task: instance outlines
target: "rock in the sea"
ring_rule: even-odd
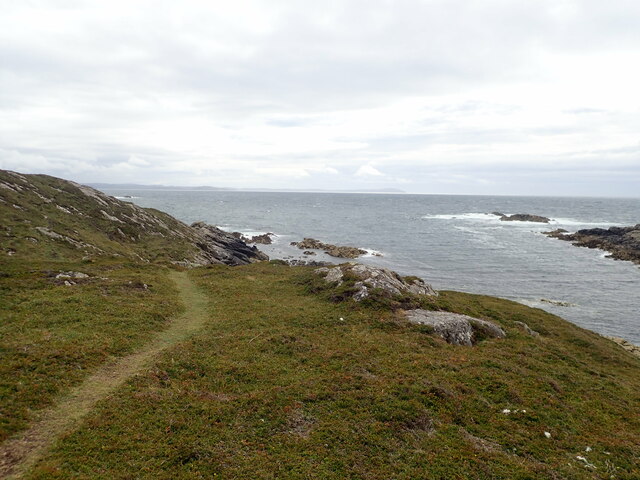
[[[329,268],[330,267],[316,268],[315,273],[324,275],[325,282],[341,285],[346,277],[356,280],[354,286],[355,290],[352,297],[355,301],[360,301],[368,297],[371,289],[377,289],[385,294],[389,296],[407,294],[436,296],[437,292],[428,284],[421,279],[414,277],[408,279],[402,277],[395,272],[382,268],[373,266],[354,263],[350,263]]]
[[[312,238],[305,238],[300,242],[291,242],[291,245],[296,246],[300,249],[305,250],[313,249],[318,250],[324,250],[326,254],[334,257],[343,258],[355,258],[367,254],[367,251],[359,248],[347,246],[340,246],[324,243]]]
[[[568,231],[562,228],[558,228],[558,229],[551,231],[542,232],[543,234],[552,238],[562,238]]]
[[[580,230],[572,234],[566,234],[556,231],[546,233],[549,237],[557,238],[561,240],[570,241],[576,246],[601,249],[610,252],[609,256],[615,259],[621,260],[625,260],[640,264],[640,224],[628,227],[611,227],[608,229],[597,228]]]
[[[261,235],[257,235],[250,237],[252,238],[245,239],[246,243],[262,244],[266,244],[267,245],[272,244],[273,241],[271,237],[276,235],[270,232]]]
[[[472,346],[480,339],[488,337],[493,338],[504,338],[506,335],[504,331],[494,323],[465,315],[448,312],[436,311],[431,311],[420,309],[406,311],[406,317],[410,322],[429,326],[432,328],[434,333],[440,336],[449,343],[457,345]]]
[[[549,223],[551,219],[542,216],[529,214],[522,214],[504,215],[503,213],[500,219],[502,221],[515,221],[528,222],[545,223]],[[499,212],[495,212],[496,215]]]

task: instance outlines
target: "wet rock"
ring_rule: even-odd
[[[562,238],[568,231],[564,229],[560,228],[557,229],[552,231],[542,232],[543,234],[552,238]]]
[[[506,215],[502,215],[500,219],[502,221],[517,221],[526,222],[547,223],[551,222],[549,218],[537,215],[527,214],[515,214],[510,216]]]
[[[300,242],[291,242],[291,245],[296,246],[300,249],[305,250],[313,249],[316,250],[323,250],[327,254],[334,257],[343,258],[355,258],[367,254],[367,251],[356,247],[344,246],[340,246],[324,243],[312,238],[305,238]]]
[[[556,231],[546,233],[550,237],[572,242],[576,246],[605,250],[609,252],[609,257],[620,260],[630,261],[640,265],[640,224],[628,227],[611,227],[608,229],[597,228],[593,229],[584,229],[572,234],[555,233]]]
[[[316,255],[316,253],[312,251],[306,250],[302,253],[305,255]]]
[[[457,345],[472,346],[480,339],[488,337],[493,338],[503,338],[507,335],[500,327],[491,322],[464,315],[449,312],[433,311],[429,311],[421,309],[406,311],[406,318],[413,323],[429,326],[433,328],[433,332],[441,337],[449,343]]]
[[[264,244],[268,245],[273,243],[272,236],[276,235],[272,233],[265,233],[265,234],[253,236],[249,239],[244,240],[248,243]]]

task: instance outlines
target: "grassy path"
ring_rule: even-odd
[[[36,422],[27,430],[0,445],[0,478],[20,478],[48,449],[59,436],[75,428],[96,403],[107,396],[137,372],[146,367],[159,352],[187,338],[203,326],[207,319],[207,298],[188,277],[186,272],[174,272],[169,275],[175,283],[186,308],[185,312],[173,321],[169,327],[161,332],[145,347],[137,352],[122,358],[101,368],[59,401],[56,405],[43,411]]]

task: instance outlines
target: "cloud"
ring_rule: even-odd
[[[363,177],[378,176],[383,176],[383,173],[378,170],[374,167],[370,165],[361,165],[357,171],[356,170],[355,176]]]
[[[524,165],[535,179],[537,164],[580,175],[605,165],[613,171],[640,166],[639,153],[628,146],[637,145],[640,122],[633,99],[637,96],[640,10],[639,2],[600,2],[593,0],[522,2],[470,0],[402,0],[370,3],[363,0],[329,0],[319,12],[298,1],[225,3],[194,0],[185,5],[151,1],[76,2],[44,0],[37,2],[4,2],[0,23],[0,167],[67,176],[80,181],[96,181],[200,184],[205,180],[221,186],[250,186],[328,188],[338,183],[346,189],[377,182],[384,187],[408,185],[415,191],[432,191],[435,183],[422,171],[436,168],[458,188],[480,189],[458,175],[495,167],[492,188],[495,193],[512,189],[506,172],[519,172]],[[608,187],[594,181],[593,193],[604,192]],[[625,191],[634,189],[631,175]]]

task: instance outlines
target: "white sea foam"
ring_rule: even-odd
[[[470,213],[426,215],[421,217],[424,219],[452,220],[458,220],[472,222],[483,222],[498,223],[502,225],[516,226],[521,225],[531,226],[535,225],[543,227],[547,225],[598,227],[606,228],[612,226],[623,226],[619,223],[609,222],[599,222],[585,221],[573,218],[552,218],[549,223],[520,221],[504,222],[500,220],[500,216],[488,213],[468,212]],[[512,213],[504,213],[507,215],[512,215]]]
[[[141,197],[135,196],[115,196],[114,198],[122,200],[129,200],[138,199]]]
[[[426,219],[432,219],[451,220],[455,220],[455,219],[472,221],[476,220],[491,221],[499,221],[500,217],[492,214],[484,213],[461,213],[459,214],[446,214],[430,215],[426,215],[421,218]]]
[[[377,250],[365,248],[362,248],[362,250],[364,250],[368,253],[364,255],[362,256],[364,257],[377,257],[384,256],[383,252],[381,252]]]

